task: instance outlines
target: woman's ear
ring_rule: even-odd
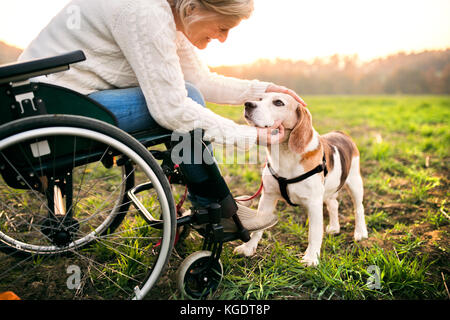
[[[299,104],[296,110],[298,118],[298,122],[292,131],[289,138],[288,145],[291,151],[300,154],[302,154],[308,143],[312,140],[313,134],[312,121],[312,117],[308,109],[300,105]]]
[[[194,14],[194,12],[196,9],[196,5],[193,3],[191,3],[187,6],[186,11],[186,16],[188,16],[188,17]]]

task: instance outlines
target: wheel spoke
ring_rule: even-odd
[[[167,180],[160,170],[156,172],[151,168],[158,165],[150,154],[137,149],[135,140],[125,135],[117,128],[91,123],[89,119],[72,116],[37,116],[35,121],[27,119],[20,120],[25,129],[4,130],[6,137],[0,128],[0,159],[12,173],[23,181],[23,191],[12,187],[0,174],[0,252],[0,273],[1,285],[13,288],[16,283],[32,294],[31,283],[45,283],[49,281],[60,281],[64,287],[54,292],[65,291],[63,297],[89,298],[104,297],[112,298],[133,297],[139,291],[143,296],[155,283],[168,260],[173,244],[173,233],[176,227],[173,200]],[[153,182],[154,189],[139,195],[144,206],[163,222],[162,229],[149,226],[125,194],[132,186],[134,177],[141,183]],[[31,171],[44,188],[53,175],[61,193],[59,198],[66,201],[62,212],[54,212],[51,193],[47,195],[37,187],[33,188],[35,180],[24,178]],[[65,288],[69,275],[62,270],[71,265],[81,266],[83,286],[74,291]],[[130,162],[120,167],[108,163],[111,152]],[[43,141],[49,144],[49,152],[38,147],[38,151],[32,155],[27,148]],[[20,152],[29,156],[17,162]],[[65,178],[66,171],[71,173],[70,179]],[[37,117],[43,118],[43,122],[38,121]],[[70,125],[69,120],[77,125]]]

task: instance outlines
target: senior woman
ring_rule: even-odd
[[[204,49],[213,38],[225,43],[229,31],[251,15],[253,8],[253,0],[73,0],[49,23],[24,51],[18,60],[26,60],[54,55],[80,49],[86,53],[87,61],[74,65],[68,72],[53,74],[39,80],[67,87],[87,95],[102,104],[116,115],[119,127],[129,133],[152,127],[160,126],[173,131],[191,132],[195,129],[202,129],[204,141],[248,147],[256,143],[267,145],[277,143],[285,137],[283,128],[278,122],[271,128],[256,128],[237,124],[214,113],[206,108],[204,100],[221,104],[241,105],[247,100],[258,99],[264,92],[281,92],[290,94],[301,103],[305,104],[294,92],[281,86],[265,82],[244,80],[221,76],[210,72],[208,68],[199,58],[194,48]],[[180,167],[187,178],[191,201],[196,206],[206,206],[211,202],[221,203],[224,222],[230,222],[229,218],[237,213],[244,227],[251,231],[267,228],[276,222],[276,216],[258,217],[255,211],[236,204],[216,164],[196,164],[182,163]],[[277,134],[271,134],[274,128],[279,129]]]

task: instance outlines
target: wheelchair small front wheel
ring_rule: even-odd
[[[181,264],[177,272],[177,285],[182,294],[192,299],[203,299],[216,291],[223,277],[223,266],[220,260],[212,259],[210,251],[197,251],[188,256]]]

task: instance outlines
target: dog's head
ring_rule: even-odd
[[[245,103],[245,120],[251,125],[258,127],[270,127],[274,125],[275,121],[280,120],[285,129],[292,130],[289,136],[288,144],[290,149],[294,152],[301,154],[313,136],[312,118],[307,108],[301,105],[290,95],[279,93],[267,93],[258,101],[249,101]]]

